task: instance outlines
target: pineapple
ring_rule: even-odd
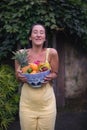
[[[28,65],[27,56],[27,51],[28,50],[24,49],[23,50],[15,52],[13,52],[14,56],[13,55],[12,59],[17,60],[20,65],[21,65],[21,69],[22,68]]]

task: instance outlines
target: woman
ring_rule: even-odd
[[[20,101],[20,107],[19,111],[20,119],[21,130],[54,130],[55,126],[56,114],[56,102],[53,87],[52,80],[56,78],[58,73],[58,69],[59,63],[58,55],[56,50],[52,48],[46,48],[46,30],[44,26],[40,24],[36,24],[32,26],[30,31],[29,34],[29,43],[31,47],[32,48],[27,49],[29,63],[34,63],[34,62],[39,60],[41,62],[49,62],[49,63],[51,67],[51,72],[46,78],[45,76],[44,82],[41,87],[36,89],[30,86],[27,82],[26,78],[22,76],[22,74],[21,70],[18,70],[19,65],[16,60],[15,63],[16,76],[20,81],[24,83],[22,87]]]

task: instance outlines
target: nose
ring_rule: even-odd
[[[38,37],[41,36],[40,32],[38,32],[37,35]]]
[[[42,37],[39,35],[37,35],[37,38],[40,39]]]

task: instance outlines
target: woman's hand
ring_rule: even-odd
[[[44,83],[47,83],[52,80],[56,78],[57,76],[58,75],[54,72],[51,73],[44,78]]]
[[[26,83],[27,83],[27,80],[25,76],[23,76],[23,74],[21,70],[17,70],[16,74],[17,72],[17,77],[16,75],[17,79],[19,79],[21,82]]]

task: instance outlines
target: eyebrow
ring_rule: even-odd
[[[36,28],[35,30],[32,31],[38,31]],[[44,31],[45,30],[41,30],[39,31]]]
[[[33,32],[37,32],[39,30],[33,30]],[[45,32],[45,30],[40,30],[40,32]]]

